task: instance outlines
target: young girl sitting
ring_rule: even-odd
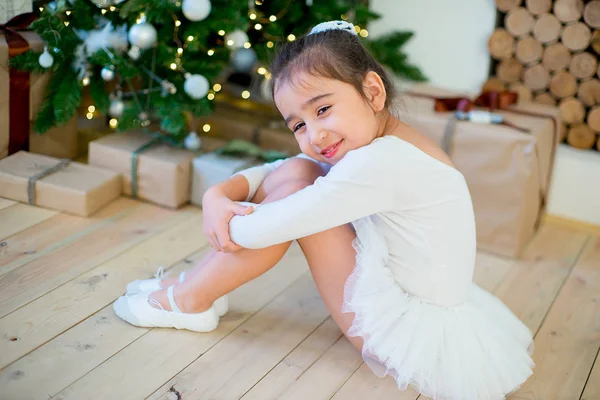
[[[352,24],[338,21],[317,25],[308,35],[283,47],[272,67],[274,100],[289,129],[293,131],[303,153],[289,159],[247,169],[209,190],[203,199],[204,231],[214,250],[187,275],[165,280],[153,279],[130,282],[127,293],[113,304],[118,316],[134,325],[146,327],[171,327],[203,332],[215,329],[220,315],[227,311],[226,294],[271,268],[283,257],[293,240],[297,240],[306,257],[318,289],[332,317],[377,375],[391,374],[403,391],[409,384],[433,399],[499,399],[518,388],[532,373],[533,362],[528,351],[533,340],[530,332],[502,302],[473,283],[476,242],[474,216],[467,184],[445,153],[432,141],[390,114],[393,86],[383,69],[360,43]]]

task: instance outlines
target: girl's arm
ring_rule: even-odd
[[[245,248],[257,249],[267,247],[303,237],[354,221],[360,218],[393,208],[394,174],[390,168],[390,157],[382,157],[373,146],[367,146],[348,153],[326,176],[318,178],[314,184],[281,200],[257,206],[252,214],[244,216],[234,216],[230,222],[230,237],[233,242]]]

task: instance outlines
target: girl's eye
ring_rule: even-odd
[[[304,126],[304,123],[299,123],[295,125],[293,129],[293,132],[295,132]]]
[[[327,106],[320,108],[318,111],[318,115],[321,115],[328,110],[331,106]]]

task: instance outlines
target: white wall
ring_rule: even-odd
[[[394,30],[412,30],[415,35],[405,48],[410,60],[419,67],[428,77],[432,85],[471,94],[478,94],[488,75],[490,61],[487,45],[488,39],[494,29],[496,16],[494,0],[371,0],[372,9],[383,17],[369,26],[370,35],[376,36]],[[548,206],[549,213],[593,224],[600,225],[600,153],[591,151],[581,151],[562,144],[557,151],[555,168]],[[402,88],[407,84],[399,82]]]

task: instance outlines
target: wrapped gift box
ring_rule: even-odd
[[[476,220],[478,248],[498,254],[517,258],[535,233],[545,208],[554,162],[554,157],[562,126],[557,108],[534,103],[513,104],[494,112],[503,115],[505,124],[485,124],[468,121],[455,121],[453,127],[449,125],[455,112],[438,112],[434,110],[435,99],[429,97],[441,93],[430,89],[413,91],[401,97],[400,118],[426,135],[448,146],[447,150],[458,170],[464,175],[471,192]],[[447,98],[450,94],[444,91],[438,98]]]
[[[170,208],[177,208],[189,202],[190,198],[191,162],[195,156],[193,152],[179,148],[175,148],[156,140],[150,135],[139,132],[113,133],[89,143],[88,164],[115,170],[123,175],[123,191],[127,195]],[[133,162],[136,158],[138,164],[134,167]],[[132,173],[137,176],[132,181]],[[137,156],[133,155],[137,152]]]
[[[0,196],[14,200],[81,216],[89,216],[107,204],[121,195],[122,185],[121,176],[113,171],[66,160],[21,151],[0,160]]]
[[[213,152],[197,156],[193,161],[192,190],[191,202],[196,205],[202,206],[202,197],[209,188],[226,180],[239,171],[260,164],[265,163],[253,157],[238,157],[218,154]]]
[[[75,158],[77,154],[77,117],[75,116],[65,124],[55,127],[40,135],[34,132],[35,119],[45,96],[45,91],[51,77],[50,73],[39,74],[10,71],[9,64],[9,48],[6,36],[0,32],[0,159],[19,150],[25,150],[60,158]],[[18,30],[19,35],[27,42],[30,49],[41,52],[44,46],[42,39],[35,32]],[[25,80],[29,81],[28,92],[17,93],[26,90],[26,86],[21,83]],[[16,117],[22,121],[11,120],[11,115]],[[30,128],[22,128],[27,124]],[[22,53],[27,49],[21,49]]]

